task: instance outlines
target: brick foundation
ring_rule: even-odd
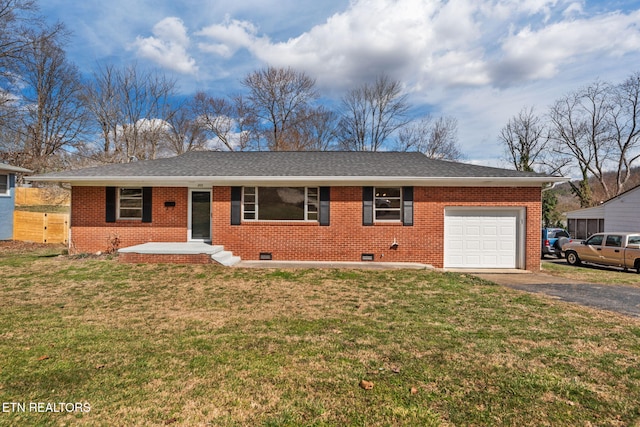
[[[117,259],[121,262],[128,263],[162,263],[185,264],[208,264],[213,263],[211,255],[205,254],[149,254],[127,253],[120,253]]]

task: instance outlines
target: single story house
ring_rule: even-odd
[[[16,173],[30,173],[30,170],[23,168],[0,163],[0,240],[13,240],[13,223],[15,203],[15,193],[14,189],[16,184]]]
[[[510,268],[538,270],[540,265],[541,189],[547,183],[567,180],[559,177],[431,159],[420,153],[392,152],[190,152],[177,157],[110,165],[30,177],[32,181],[63,182],[71,185],[71,253],[104,251],[115,241],[120,249],[120,259],[133,262],[152,261],[154,257],[136,246],[150,242],[209,242],[244,260],[291,260],[416,262],[430,264],[438,268]],[[177,251],[162,257],[163,261],[184,261]]]
[[[573,211],[567,213],[567,224],[568,230],[572,237],[579,239],[586,239],[591,235],[598,232],[623,231],[640,231],[640,217],[637,212],[640,212],[640,186],[637,186],[612,198],[595,207],[581,209]]]

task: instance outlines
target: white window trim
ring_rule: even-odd
[[[403,220],[403,188],[395,186],[383,186],[379,187],[373,187],[373,209],[374,207],[373,215],[374,223],[401,223]],[[395,188],[399,189],[400,194],[399,198],[400,203],[398,208],[378,208],[376,204],[376,194],[378,188]],[[399,211],[399,219],[377,219],[377,214],[378,210],[393,211]],[[388,199],[399,199],[395,197],[394,197]]]
[[[0,197],[10,197],[11,195],[10,179],[10,175],[8,174],[0,174],[0,177],[5,176],[6,182],[6,192],[0,192]]]
[[[263,220],[259,219],[259,186],[242,186],[242,198],[241,203],[242,211],[241,213],[242,221],[250,222],[281,223],[287,222],[310,223],[319,223],[320,219],[319,207],[320,203],[320,187],[304,187],[305,192],[304,213],[304,219],[300,220],[295,219],[275,220]],[[245,219],[245,188],[253,188],[255,192],[255,198],[254,211],[247,211],[250,212],[254,212],[255,218],[253,219]],[[317,209],[316,213],[317,219],[309,219],[309,189],[311,188],[316,189],[316,193],[317,201],[316,200]],[[287,187],[296,188],[289,186],[275,186],[271,188],[289,188]]]
[[[315,221],[319,222],[319,215],[320,195],[320,191],[319,187],[305,187],[305,198],[304,213],[305,221],[311,222],[315,222]],[[309,198],[309,189],[316,189],[316,203],[315,201],[316,209],[315,213],[316,215],[316,219],[309,219],[309,212],[310,214],[309,207],[310,203]]]
[[[116,205],[117,218],[118,220],[122,220],[141,221],[143,213],[143,205],[144,205],[142,193],[143,190],[142,187],[117,187],[117,207]],[[120,208],[121,194],[121,189],[139,189],[141,193],[140,200],[141,200],[140,213],[140,217],[122,217]],[[138,209],[136,208],[126,208],[129,209]]]
[[[241,216],[243,221],[251,221],[253,222],[258,221],[258,212],[259,208],[258,203],[258,192],[256,186],[250,186],[248,187],[242,187],[242,202],[241,200],[242,211]],[[254,194],[253,211],[246,211],[248,213],[253,213],[254,217],[253,219],[245,219],[245,189],[248,188],[253,188]]]

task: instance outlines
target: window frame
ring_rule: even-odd
[[[11,180],[10,178],[10,174],[8,174],[0,173],[0,183],[2,180],[3,175],[5,177],[4,182],[6,186],[6,190],[4,191],[0,191],[0,197],[7,197],[11,195],[11,188],[10,184]]]
[[[640,236],[634,235],[628,237],[628,240],[627,244],[640,244]]]
[[[605,235],[601,234],[597,234],[589,237],[585,242],[586,245],[591,246],[602,246],[605,241]],[[600,238],[600,242],[598,243],[591,243],[590,244],[591,240],[595,240],[597,239]]]
[[[380,186],[378,187],[373,187],[373,219],[374,223],[403,223],[403,216],[404,194],[402,186]],[[389,207],[383,208],[378,206],[377,199],[398,200],[398,208],[393,208]],[[378,219],[378,213],[383,211],[388,211],[398,212],[398,219]],[[378,189],[393,189],[399,191],[399,196],[395,197],[382,196],[378,196]]]
[[[242,221],[251,222],[287,222],[314,223],[320,223],[320,187],[313,187],[301,186],[297,187],[291,186],[242,186],[241,209],[241,215]],[[303,219],[260,219],[260,188],[304,188],[304,208]],[[310,209],[310,206],[315,206],[315,211]],[[252,189],[248,195],[246,189]],[[254,198],[247,200],[247,196]],[[247,218],[248,215],[254,218]],[[253,208],[248,210],[247,207]]]
[[[144,204],[143,191],[144,193],[143,187],[118,187],[117,190],[116,204],[117,220],[130,220],[135,221],[137,220],[142,221],[143,217]],[[122,209],[126,209],[130,210],[134,209],[138,210],[137,207],[121,207],[122,194],[122,190],[139,190],[140,194],[139,196],[140,203],[139,212],[139,216],[133,217],[126,216],[122,216]],[[138,197],[125,197],[125,200],[137,200]]]
[[[623,236],[622,235],[618,235],[610,234],[612,235],[607,235],[604,244],[604,246],[616,248],[618,248],[622,247]]]

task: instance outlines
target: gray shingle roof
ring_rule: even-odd
[[[431,159],[420,153],[392,152],[212,152],[197,152],[187,153],[177,157],[121,164],[114,164],[78,170],[53,173],[34,177],[34,180],[46,180],[75,181],[84,178],[99,178],[114,179],[120,177],[173,177],[201,177],[206,178],[227,177],[358,177],[457,178],[531,178],[537,180],[544,179],[547,175],[463,163]]]

